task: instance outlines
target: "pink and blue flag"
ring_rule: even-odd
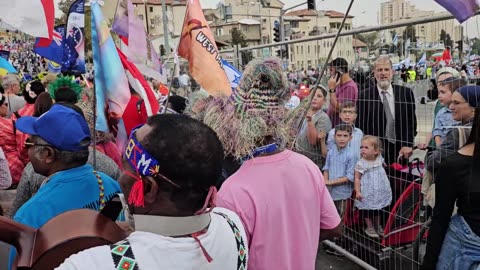
[[[128,46],[128,49],[122,47],[122,50],[130,61],[136,64],[139,69],[145,66],[155,71],[160,73],[162,69],[158,55],[154,48],[151,41],[149,40],[144,26],[144,22],[137,17],[134,12],[134,6],[131,0],[118,1],[117,11],[112,26],[112,31],[125,38],[128,42],[124,43]]]
[[[462,23],[469,18],[475,15],[479,7],[475,0],[435,0],[435,3],[436,2],[442,6],[447,10],[461,23]]]
[[[98,1],[92,1],[91,5],[93,61],[95,68],[94,83],[95,81],[97,118],[96,121],[96,129],[100,131],[109,131],[112,123],[117,123],[122,116],[127,105],[131,97],[127,78],[119,56],[109,30],[107,22],[104,18]]]

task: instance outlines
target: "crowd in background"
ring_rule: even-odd
[[[148,117],[140,96],[131,89],[132,97],[122,117],[129,140],[126,150],[118,148],[115,133],[95,131],[92,91],[79,76],[44,74],[22,85],[18,74],[8,74],[1,79],[0,112],[0,189],[18,189],[13,206],[7,213],[15,221],[38,228],[50,219],[68,210],[82,208],[101,210],[115,193],[123,192],[135,216],[135,220],[125,220],[129,230],[137,230],[128,239],[140,266],[169,267],[168,263],[154,259],[172,256],[180,258],[195,257],[191,260],[178,259],[183,263],[197,266],[212,263],[220,269],[236,269],[241,266],[257,269],[275,268],[314,269],[319,240],[339,237],[347,203],[353,196],[355,209],[359,211],[363,226],[361,233],[375,240],[384,236],[385,215],[394,203],[387,167],[410,157],[415,147],[426,149],[431,144],[426,160],[432,183],[437,184],[437,201],[442,200],[433,210],[432,228],[424,269],[434,269],[436,265],[450,264],[455,256],[451,250],[467,236],[447,231],[448,226],[471,225],[473,236],[478,230],[478,208],[474,205],[476,186],[469,178],[470,167],[464,163],[458,188],[438,173],[456,162],[448,157],[457,151],[475,161],[472,145],[476,143],[480,87],[468,86],[461,73],[450,67],[436,70],[429,66],[417,76],[414,70],[398,71],[404,83],[394,84],[395,71],[389,56],[379,56],[372,66],[371,74],[353,74],[346,59],[336,58],[328,64],[328,79],[325,86],[314,84],[319,75],[318,68],[285,73],[276,59],[256,60],[247,65],[240,84],[231,98],[210,97],[202,90],[198,90],[186,72],[172,81],[172,94],[168,99],[158,93],[159,81],[149,80],[165,114]],[[415,78],[435,78],[439,103],[431,136],[425,143],[416,144],[417,128],[416,101],[408,83]],[[66,261],[63,269],[81,265],[93,267],[100,261],[111,264],[109,249],[99,248],[76,255]],[[41,66],[41,59],[21,51],[21,43],[18,47],[19,58],[14,58],[19,67],[35,74],[35,66]],[[170,232],[148,226],[151,216],[171,216],[170,220],[151,219],[160,227],[185,224]],[[294,101],[300,82],[312,98]],[[188,244],[192,250],[183,251],[177,235],[186,235],[192,239]],[[457,215],[449,222],[455,200],[459,200]],[[165,240],[156,236],[164,236],[175,245],[166,251]],[[83,174],[86,180],[81,183],[81,199],[77,186]],[[339,255],[334,249],[324,247],[329,254]],[[191,222],[185,221],[184,216],[191,216]],[[454,194],[449,187],[461,190]],[[10,263],[16,255],[12,249]]]

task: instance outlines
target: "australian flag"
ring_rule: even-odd
[[[65,31],[65,25],[61,25],[54,27],[53,33],[52,40],[48,40],[46,43],[44,38],[37,38],[34,47],[33,51],[42,57],[61,64],[64,52],[63,45],[64,47],[63,40],[64,40],[63,35]]]

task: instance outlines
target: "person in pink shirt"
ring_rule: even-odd
[[[285,144],[291,140],[288,131],[290,127],[288,111],[284,106],[290,96],[287,79],[283,73],[280,60],[276,58],[261,60],[253,60],[246,67],[239,85],[232,93],[232,97],[212,98],[205,107],[206,112],[203,121],[214,129],[223,143],[226,155],[234,157],[242,164],[238,171],[227,179],[219,191],[216,205],[231,210],[239,215],[245,227],[250,253],[248,269],[314,269],[319,241],[341,235],[341,221],[318,166],[305,156],[285,149]]]
[[[341,105],[345,102],[349,101],[356,105],[358,97],[358,86],[349,75],[348,68],[348,62],[343,58],[336,58],[329,63],[329,71],[330,77],[328,81],[328,85],[330,96],[329,95],[330,100],[328,109],[327,113],[334,127],[342,123],[339,116],[340,110]]]

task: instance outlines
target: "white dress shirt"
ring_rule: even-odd
[[[395,103],[394,99],[393,88],[391,84],[388,89],[385,91],[387,92],[386,95],[390,108],[391,111],[393,115],[392,116],[395,121]],[[381,89],[377,84],[377,89],[378,89],[381,101],[383,102],[383,92],[386,90]]]

